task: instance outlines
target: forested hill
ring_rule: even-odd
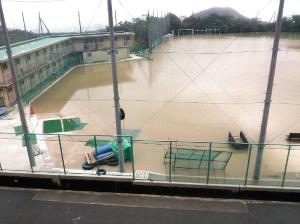
[[[9,35],[10,43],[12,44],[14,43],[23,41],[35,38],[39,37],[38,36],[37,34],[30,32],[23,31],[21,30],[16,29],[14,30],[9,30]],[[3,35],[2,28],[0,28],[0,46],[4,46],[5,45]]]
[[[240,14],[240,13],[233,9],[229,7],[213,7],[193,14],[193,17],[200,18],[204,18],[209,16],[212,15],[222,16],[227,17],[231,17],[235,19],[246,19],[246,17]]]

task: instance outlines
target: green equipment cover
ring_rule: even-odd
[[[132,159],[132,147],[128,140],[126,138],[122,138],[122,145],[124,156],[124,161],[129,160],[131,161]],[[109,144],[116,158],[118,159],[118,144],[117,140],[115,140]]]

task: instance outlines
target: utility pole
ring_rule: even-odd
[[[273,85],[275,74],[277,59],[279,45],[281,30],[283,13],[284,5],[284,0],[280,0],[277,20],[274,41],[272,55],[271,63],[270,67],[269,76],[266,95],[265,98],[264,108],[261,126],[258,149],[257,153],[255,166],[254,173],[254,179],[259,179],[262,161],[265,140],[268,121],[271,101],[272,95]]]
[[[38,13],[39,25],[39,34],[42,34],[43,32],[42,23],[41,19],[40,12]]]
[[[117,18],[117,13],[115,9],[115,31],[117,31],[117,25],[118,27]]]
[[[25,33],[27,31],[26,28],[25,20],[24,17],[23,10],[22,12],[22,16],[24,29]]]
[[[80,13],[78,9],[78,19],[79,25],[80,33],[82,33],[82,29],[81,22]]]
[[[14,62],[12,56],[12,52],[10,47],[8,34],[2,6],[2,1],[0,0],[0,19],[3,32],[3,35],[5,43],[9,66],[13,81],[13,86],[15,91],[17,104],[19,112],[21,122],[24,134],[25,142],[27,147],[27,151],[31,168],[35,166],[36,165],[32,148],[30,140],[30,136],[27,134],[29,133],[27,124],[22,104],[22,102],[20,90],[17,79],[15,67]]]
[[[113,20],[112,5],[111,0],[107,0],[108,14],[109,25],[110,39],[110,44],[112,72],[113,83],[114,101],[115,111],[116,129],[118,145],[118,156],[120,168],[120,171],[122,174],[125,170],[124,163],[124,159],[122,143],[122,133],[121,126],[120,109],[119,98],[118,83],[116,65],[115,47],[114,40]]]

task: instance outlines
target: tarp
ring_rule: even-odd
[[[128,140],[127,139],[123,137],[122,140],[122,145],[124,156],[124,161],[129,160],[131,161],[132,159],[132,147]],[[115,140],[109,144],[116,158],[118,159],[118,144],[117,140]]]
[[[6,108],[4,107],[0,107],[0,116],[4,116],[6,113]]]

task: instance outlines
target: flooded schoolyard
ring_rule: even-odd
[[[177,140],[226,142],[229,131],[237,136],[242,130],[251,142],[257,142],[259,134],[264,100],[266,89],[273,42],[272,36],[208,36],[188,36],[176,38],[160,45],[153,51],[152,60],[141,59],[118,62],[118,74],[120,98],[120,102],[126,113],[126,118],[122,124],[125,134],[134,133],[135,139],[156,140]],[[73,132],[79,134],[92,134],[115,135],[115,130],[111,68],[111,64],[98,64],[78,67],[68,74],[32,103],[33,108],[39,119],[61,117],[80,117],[81,121],[87,124],[82,130]],[[267,143],[280,143],[287,144],[286,135],[291,132],[300,132],[300,36],[284,36],[281,40],[267,134]],[[135,147],[135,168],[165,173],[164,154],[168,146],[143,145]],[[267,176],[280,176],[285,164],[287,150],[283,148],[265,152],[264,165],[262,172]],[[238,151],[227,145],[221,145],[221,150],[234,152],[225,171],[219,175],[238,177],[246,171],[247,150]],[[66,158],[71,155],[69,165],[73,168],[79,168],[83,160],[84,148],[84,143],[68,147]],[[299,170],[298,166],[300,159],[298,152],[294,152],[293,165],[289,168],[293,176],[299,178]],[[256,159],[253,152],[252,163]],[[274,168],[275,163],[279,165]]]

